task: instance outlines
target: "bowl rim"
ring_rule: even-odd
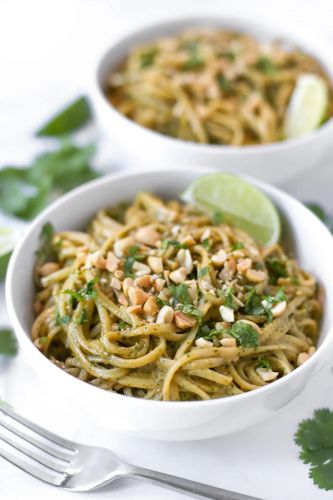
[[[287,384],[300,375],[318,361],[324,350],[328,348],[328,344],[333,342],[333,323],[327,326],[327,333],[325,338],[318,348],[308,361],[288,374],[272,383],[254,390],[235,395],[230,397],[196,401],[165,401],[147,400],[140,398],[130,398],[124,395],[101,389],[68,374],[55,365],[34,346],[30,334],[26,333],[17,316],[14,304],[12,288],[12,282],[15,274],[16,262],[21,253],[25,248],[25,243],[29,236],[43,221],[63,204],[83,193],[97,190],[103,184],[119,180],[125,182],[130,177],[135,179],[143,175],[148,175],[153,172],[157,175],[166,174],[175,175],[175,169],[164,168],[160,170],[147,169],[139,172],[130,171],[110,174],[89,182],[60,197],[40,213],[29,226],[23,237],[16,247],[11,257],[7,272],[5,288],[6,294],[6,302],[10,319],[14,327],[16,336],[23,351],[30,350],[32,356],[39,357],[39,361],[44,364],[46,370],[57,370],[58,375],[64,378],[64,382],[73,383],[73,389],[82,387],[82,390],[93,391],[96,397],[99,389],[99,397],[106,401],[114,399],[115,403],[121,401],[136,405],[141,404],[150,408],[154,405],[164,408],[181,407],[187,410],[193,407],[222,405],[226,405],[231,401],[236,404],[241,402],[245,399],[259,397],[268,391],[274,391]],[[321,227],[324,236],[328,236],[333,250],[333,239],[331,234],[324,224],[306,207],[293,197],[277,188],[248,176],[241,176],[269,195],[273,194],[280,200],[295,203],[300,206],[306,211],[316,225]],[[218,170],[210,168],[208,171],[205,167],[195,167],[191,170],[187,169],[178,170],[177,175],[193,172],[204,175]]]
[[[245,33],[252,28],[261,28],[265,33],[271,29],[281,31],[281,38],[301,48],[305,44],[304,40],[308,39],[306,30],[301,30],[299,26],[292,30],[276,22],[267,24],[263,19],[253,20],[241,15],[235,16],[225,16],[221,15],[211,16],[184,16],[175,18],[171,17],[165,20],[144,24],[117,39],[103,51],[95,66],[93,87],[95,96],[98,100],[110,114],[137,133],[145,134],[147,139],[151,141],[158,141],[168,147],[177,147],[185,151],[191,149],[195,153],[229,154],[243,156],[274,152],[296,147],[315,140],[320,136],[333,130],[333,116],[326,121],[316,129],[296,137],[266,144],[240,146],[203,144],[169,136],[143,126],[128,118],[115,108],[106,97],[100,77],[100,73],[106,68],[111,66],[107,62],[108,57],[116,50],[122,48],[130,49],[133,44],[133,39],[143,36],[147,33],[147,41],[155,38],[150,38],[150,33],[159,29],[168,28],[172,31],[177,27],[181,30],[194,25],[198,26],[208,24],[215,28],[220,25],[231,26],[235,24],[242,25],[240,30]],[[333,65],[328,55],[323,58],[318,49],[326,55],[328,51],[329,40],[324,43],[325,38],[316,33],[316,41],[310,43],[314,48],[313,52],[303,49],[307,53],[311,53],[323,65],[331,68],[330,72],[325,68],[333,87]]]

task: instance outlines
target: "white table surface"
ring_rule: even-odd
[[[319,30],[333,42],[333,2],[329,0],[294,1],[236,0],[215,1],[175,0],[162,1],[150,0],[78,0],[36,1],[0,0],[0,166],[10,162],[23,164],[43,146],[32,138],[31,132],[57,107],[87,88],[96,57],[111,40],[135,26],[145,22],[181,14],[207,14],[211,13],[246,14],[253,18],[273,18],[282,22],[307,24],[312,31]],[[7,364],[0,363],[0,396],[20,411],[42,425],[69,438],[97,445],[109,446],[122,457],[137,464],[259,497],[266,500],[328,500],[333,494],[315,488],[307,476],[307,467],[297,459],[298,451],[292,440],[299,421],[310,416],[315,408],[326,406],[333,407],[332,378],[332,366],[327,366],[312,380],[301,395],[272,419],[237,434],[201,442],[172,443],[142,440],[97,428],[87,415],[75,415],[68,404],[57,408],[52,397],[34,374],[21,353]],[[6,500],[32,499],[37,500],[88,499],[87,495],[59,491],[41,483],[0,459],[0,497]],[[303,200],[317,200],[333,213],[332,186],[333,180],[332,161],[322,165],[285,186],[286,190]],[[90,494],[89,498],[123,500],[163,500],[189,498],[185,496],[133,481],[123,481],[115,486]],[[118,156],[111,143],[101,138],[99,162],[102,168],[112,170]],[[0,286],[0,326],[7,324],[3,290]],[[0,216],[0,225],[5,221]]]

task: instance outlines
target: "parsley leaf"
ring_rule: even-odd
[[[64,135],[74,131],[82,127],[93,118],[89,102],[86,96],[81,96],[55,115],[36,132],[36,136],[41,137],[51,137]]]
[[[237,321],[230,327],[232,328],[227,329],[227,333],[237,340],[238,345],[245,347],[257,347],[258,343],[259,335],[257,331],[250,325],[241,321]]]
[[[13,333],[12,330],[6,328],[0,330],[0,355],[13,356],[17,353],[17,343]]]
[[[310,476],[315,484],[320,488],[327,490],[333,490],[333,411],[323,407],[323,409],[319,409],[314,412],[314,418],[305,420],[300,423],[295,438],[296,444],[301,447],[300,458],[303,462],[310,465]]]
[[[269,361],[266,359],[260,356],[257,360],[256,365],[258,368],[262,368],[270,370],[271,369],[271,365]]]
[[[159,49],[155,47],[152,48],[144,52],[140,55],[140,68],[144,69],[153,65],[155,58],[159,51]]]
[[[68,289],[63,292],[69,295],[70,295],[72,299],[76,300],[78,302],[83,302],[81,301],[92,299],[96,297],[96,292],[94,291],[94,287],[97,282],[98,282],[98,278],[95,278],[90,281],[89,281],[85,287],[83,287],[78,291],[77,292],[73,290]]]
[[[172,297],[173,306],[177,305],[179,303],[188,304],[190,303],[190,299],[187,286],[183,283],[182,283],[178,285],[171,284],[168,289],[170,294]]]

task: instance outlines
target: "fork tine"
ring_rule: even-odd
[[[16,450],[39,463],[44,466],[56,472],[64,472],[68,469],[69,463],[59,460],[52,455],[52,456],[48,454],[44,451],[40,451],[40,449],[33,446],[29,446],[30,443],[26,441],[21,437],[17,437],[16,433],[7,432],[3,433],[2,429],[11,430],[5,427],[0,423],[0,439],[12,447]]]
[[[4,458],[16,466],[38,479],[55,486],[61,486],[66,479],[67,475],[63,473],[58,473],[43,466],[31,459],[20,453],[14,448],[8,447],[9,449],[5,446],[1,445],[0,450],[0,456]],[[2,440],[0,437],[0,443]]]
[[[18,415],[11,409],[6,406],[0,406],[0,424],[7,429],[45,452],[61,460],[68,462],[76,452],[75,445],[73,442],[64,439],[44,429],[24,418]],[[34,433],[36,437],[25,432],[20,427],[24,426],[25,427]],[[21,426],[14,425],[18,422]]]

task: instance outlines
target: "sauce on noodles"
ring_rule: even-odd
[[[329,91],[329,105],[323,122],[332,116],[333,109],[331,84],[321,65],[311,56],[297,49],[280,42],[262,43],[243,33],[213,30],[191,30],[171,37],[159,39],[133,49],[117,71],[110,74],[107,83],[107,96],[113,106],[126,116],[141,125],[166,135],[203,144],[221,144],[237,146],[272,143],[284,139],[283,126],[288,104],[299,77],[306,74],[314,74],[323,77]]]
[[[262,249],[245,233],[176,200],[165,202],[152,194],[139,193],[132,204],[101,210],[91,222],[87,232],[69,231],[53,233],[50,224],[44,228],[43,244],[38,254],[35,273],[37,288],[34,305],[36,317],[32,330],[33,341],[39,350],[61,369],[90,384],[125,395],[156,400],[202,400],[230,396],[258,388],[286,375],[306,361],[315,350],[321,309],[317,296],[317,286],[313,277],[298,266],[296,261],[290,259],[279,245]]]

